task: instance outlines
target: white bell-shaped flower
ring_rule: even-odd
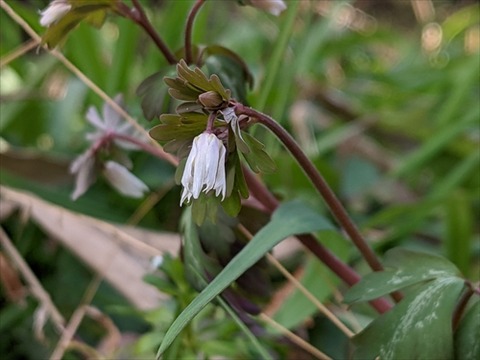
[[[198,199],[202,191],[206,193],[213,189],[217,197],[221,194],[223,201],[226,194],[226,186],[225,163],[226,149],[222,142],[213,134],[205,132],[194,138],[191,150],[187,159],[181,182],[184,189],[181,198],[180,204],[187,203],[193,198]]]

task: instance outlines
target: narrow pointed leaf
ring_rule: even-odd
[[[284,204],[276,210],[272,217],[272,221],[262,229],[257,234],[247,245],[222,271],[202,292],[198,297],[193,300],[174,322],[167,332],[157,354],[157,359],[164,353],[187,324],[191,320],[210,302],[224,290],[244,272],[254,264],[269,251],[274,246],[287,237],[295,234],[304,233],[326,229],[333,229],[332,225],[324,218],[299,202],[293,202]]]

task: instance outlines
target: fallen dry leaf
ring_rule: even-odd
[[[136,228],[122,226],[105,222],[97,219],[73,212],[43,200],[36,196],[27,192],[20,191],[4,186],[0,186],[0,192],[1,202],[5,201],[24,211],[28,212],[30,219],[40,226],[44,231],[67,248],[108,282],[127,298],[134,305],[140,309],[150,309],[156,307],[163,296],[154,288],[144,282],[141,278],[149,271],[151,257],[167,252],[177,254],[180,244],[180,240],[178,234],[166,233],[157,233]]]

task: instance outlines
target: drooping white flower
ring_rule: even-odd
[[[191,198],[198,199],[201,192],[207,193],[211,190],[215,190],[215,196],[222,195],[222,200],[224,200],[226,193],[225,159],[226,149],[222,142],[213,134],[205,132],[194,138],[191,150],[187,159],[181,182],[183,188],[180,205],[185,202],[189,202]]]
[[[276,16],[279,16],[281,12],[283,12],[287,7],[283,0],[247,0],[244,2],[252,6],[268,12]]]
[[[45,27],[48,27],[54,23],[60,20],[70,10],[72,6],[68,4],[66,0],[53,0],[46,9],[40,12],[41,17],[40,20],[40,24]]]
[[[138,198],[142,197],[144,193],[148,191],[148,187],[138,178],[134,175],[124,166],[116,162],[112,161],[107,161],[104,166],[103,174],[112,186],[122,194],[129,197]]]

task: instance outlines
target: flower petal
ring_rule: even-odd
[[[112,161],[106,161],[103,173],[104,175],[111,185],[123,195],[136,198],[140,198],[149,190],[147,186],[138,178],[134,175],[125,167],[116,162]]]
[[[104,103],[103,110],[103,116],[105,125],[107,130],[116,131],[121,123],[121,116],[116,110],[111,107],[109,103]],[[114,101],[120,106],[124,105],[123,104],[123,98],[121,94],[120,94],[116,96],[115,95]]]
[[[71,174],[76,174],[75,183],[75,187],[73,192],[71,196],[72,200],[76,200],[87,191],[90,186],[94,183],[96,179],[95,166],[95,157],[88,151],[78,157],[77,157],[71,165],[70,170]]]
[[[65,0],[54,0],[46,9],[40,12],[41,17],[40,20],[40,24],[45,27],[48,27],[59,20],[71,9],[71,5],[66,3]]]
[[[107,129],[105,124],[98,112],[94,107],[90,107],[87,111],[86,117],[89,122],[95,127],[100,130],[106,131]]]

